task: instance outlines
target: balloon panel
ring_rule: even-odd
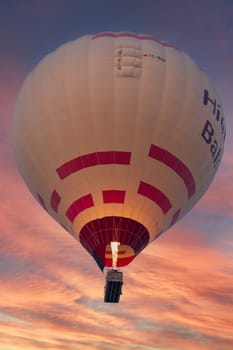
[[[99,219],[98,226],[103,218],[121,218],[120,221],[129,220],[144,227],[148,235],[142,246],[153,240],[188,212],[208,188],[218,168],[223,152],[225,136],[225,124],[220,100],[207,76],[188,56],[171,45],[145,35],[138,35],[130,33],[103,33],[93,36],[86,36],[62,46],[42,60],[25,81],[16,106],[14,126],[14,141],[15,153],[19,169],[33,195],[50,214],[79,240],[83,228]],[[89,252],[105,264],[109,258],[108,247],[112,235],[106,234],[103,242]],[[137,254],[128,241],[121,233],[122,246],[128,246]],[[107,229],[113,230],[113,222]]]

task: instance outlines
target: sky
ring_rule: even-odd
[[[0,0],[0,186],[1,190],[0,215],[0,350],[80,350],[197,350],[233,350],[233,183],[233,141],[232,137],[233,109],[232,95],[233,87],[233,0],[123,0],[84,0]],[[216,86],[223,103],[227,125],[227,136],[224,156],[221,165],[209,190],[189,214],[152,244],[145,249],[125,271],[123,295],[119,304],[104,304],[103,299],[104,277],[86,251],[41,209],[30,194],[17,171],[11,145],[11,131],[15,99],[24,79],[42,57],[63,43],[86,34],[95,34],[103,31],[128,31],[148,34],[169,42],[188,54],[205,70]]]

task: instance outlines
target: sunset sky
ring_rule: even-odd
[[[0,217],[0,350],[160,350],[233,350],[233,131],[233,0],[28,0],[0,0],[0,186],[1,190]],[[216,177],[208,191],[192,211],[164,235],[144,250],[125,271],[123,295],[119,304],[103,304],[104,278],[97,266],[84,249],[41,209],[32,197],[17,171],[13,156],[11,141],[12,118],[15,100],[23,80],[41,58],[61,44],[85,34],[95,34],[103,31],[127,31],[148,34],[171,43],[183,51],[187,52],[212,79],[222,99],[227,125],[227,137],[224,156]]]

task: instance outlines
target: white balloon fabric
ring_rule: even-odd
[[[173,46],[149,36],[122,32],[88,35],[63,45],[43,59],[26,79],[16,103],[14,125],[14,150],[19,170],[33,195],[50,215],[83,244],[102,269],[112,264],[111,241],[119,241],[117,266],[127,265],[147,244],[155,239],[189,211],[209,187],[221,161],[226,133],[224,118],[220,99],[205,73],[192,61],[190,57]]]

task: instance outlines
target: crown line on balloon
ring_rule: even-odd
[[[166,47],[170,47],[178,50],[179,49],[175,46],[169,43],[155,38],[155,37],[147,35],[139,35],[134,33],[126,32],[115,33],[111,32],[105,32],[94,35],[92,38],[92,40],[105,37],[120,38],[126,37],[133,38],[141,40],[148,40],[156,42]]]

